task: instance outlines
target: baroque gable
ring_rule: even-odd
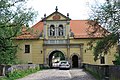
[[[67,12],[67,16],[66,16],[59,12],[58,11],[57,7],[56,6],[56,11],[51,14],[50,15],[46,17],[46,14],[44,15],[43,22],[44,20],[49,21],[63,21],[72,20],[69,18],[69,14]]]

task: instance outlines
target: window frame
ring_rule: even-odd
[[[64,36],[64,28],[62,24],[60,24],[58,30],[58,35],[60,36]],[[59,33],[62,32],[62,35]],[[62,30],[59,29],[62,28]]]
[[[28,44],[27,43],[24,47],[24,53],[30,53],[30,45]]]
[[[105,64],[105,57],[103,56],[100,58],[100,62],[101,64]]]
[[[55,26],[53,24],[51,25],[50,26],[50,31],[49,32],[50,36],[55,36]],[[51,27],[52,28],[54,29],[53,34],[52,34],[51,30],[52,31]]]

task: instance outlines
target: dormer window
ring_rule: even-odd
[[[52,25],[50,27],[50,36],[55,36],[55,27],[56,26]]]
[[[58,29],[59,33],[59,36],[63,36],[63,25],[59,25],[59,31]]]

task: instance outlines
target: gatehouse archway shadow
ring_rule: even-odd
[[[49,56],[49,64],[50,68],[57,68],[59,65],[59,61],[61,60],[65,60],[65,56],[61,51],[57,50],[56,50],[52,52],[51,52]]]

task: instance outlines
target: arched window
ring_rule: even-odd
[[[55,36],[55,27],[56,26],[52,25],[50,27],[50,36]]]
[[[63,25],[59,25],[59,30],[58,33],[59,31],[59,36],[63,36]]]

